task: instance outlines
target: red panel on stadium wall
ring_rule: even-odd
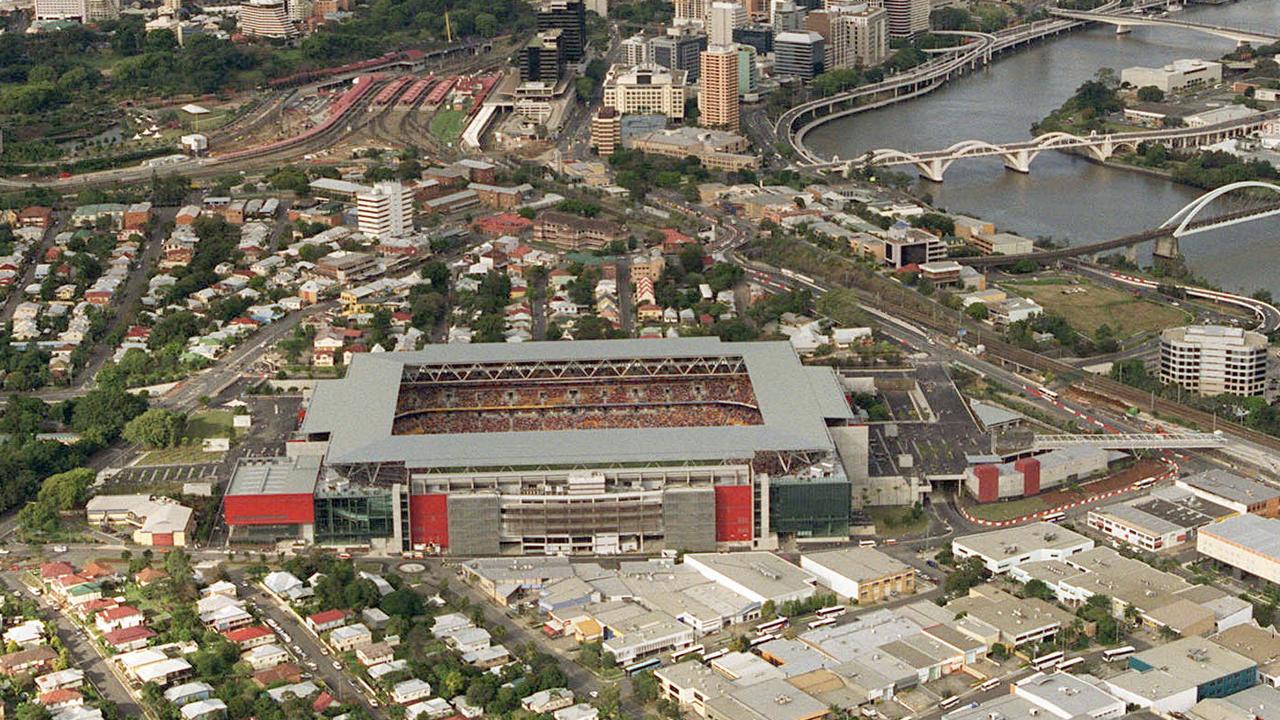
[[[152,535],[152,544],[156,546],[165,547],[172,547],[174,543],[173,533],[156,533]]]
[[[311,494],[274,494],[262,495],[227,496],[224,500],[224,519],[228,525],[289,525],[314,523],[314,502]]]
[[[974,473],[978,480],[978,502],[993,502],[999,499],[999,471],[996,466],[987,464],[976,467]]]
[[[1024,486],[1023,491],[1024,495],[1028,496],[1037,495],[1040,491],[1040,464],[1037,458],[1024,458],[1015,462],[1014,468],[1023,474]]]
[[[448,531],[447,494],[427,494],[425,495],[411,495],[409,500],[410,534],[412,544],[436,545],[442,548],[448,548]]]
[[[715,497],[716,542],[751,541],[753,532],[753,500],[752,487],[748,485],[715,486]]]

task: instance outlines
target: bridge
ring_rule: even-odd
[[[1227,195],[1241,191],[1259,191],[1280,196],[1280,184],[1258,181],[1242,181],[1229,184],[1204,194],[1181,209],[1159,227],[1117,238],[1094,243],[1014,255],[995,255],[975,257],[954,258],[959,263],[975,267],[991,267],[1014,264],[1026,260],[1043,263],[1070,257],[1098,254],[1147,242],[1155,242],[1153,254],[1158,258],[1171,259],[1179,256],[1178,239],[1215,229],[1280,215],[1280,198],[1271,202],[1254,204],[1218,215],[1205,218],[1199,217],[1212,202]]]
[[[1049,13],[1054,16],[1082,21],[1111,24],[1116,26],[1118,35],[1128,33],[1134,26],[1154,26],[1169,27],[1204,33],[1233,40],[1240,44],[1252,43],[1269,44],[1280,40],[1280,35],[1243,29],[1158,17],[1151,17],[1135,13],[1123,14],[1050,8]]]
[[[775,125],[775,132],[804,162],[821,163],[821,159],[804,145],[804,136],[820,125],[835,119],[887,106],[932,92],[956,77],[962,76],[988,64],[1000,53],[1064,32],[1084,27],[1087,22],[1068,18],[1052,18],[1004,29],[995,33],[955,32],[949,34],[966,37],[968,41],[920,65],[877,82],[799,104],[782,115]],[[1164,4],[1165,0],[1138,0],[1132,5],[1139,10]],[[1121,0],[1111,0],[1094,11],[1104,13],[1121,8]]]
[[[803,164],[808,168],[818,170],[838,170],[847,175],[852,171],[872,167],[913,166],[921,176],[931,181],[941,183],[946,170],[957,161],[968,158],[1000,157],[1007,169],[1029,174],[1031,164],[1039,154],[1047,150],[1077,150],[1100,162],[1106,161],[1121,150],[1136,151],[1140,143],[1158,143],[1172,149],[1204,146],[1257,132],[1270,121],[1280,119],[1280,109],[1244,118],[1195,128],[1177,128],[1131,133],[1079,136],[1063,132],[1050,132],[1024,142],[998,144],[980,140],[964,140],[944,149],[917,153],[892,149],[879,149],[868,152],[860,158]]]
[[[1037,450],[1058,449],[1076,447],[1089,447],[1120,450],[1159,449],[1201,449],[1225,447],[1228,443],[1227,438],[1213,433],[1185,432],[1175,433],[1118,433],[1082,435],[1076,434],[1057,434],[1035,435],[1031,449]]]

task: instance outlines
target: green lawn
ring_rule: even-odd
[[[175,465],[207,463],[220,461],[225,453],[219,452],[204,452],[199,443],[191,446],[181,446],[150,451],[134,464],[138,466]]]
[[[929,522],[927,513],[921,513],[918,518],[911,518],[912,508],[908,507],[891,507],[887,506],[867,508],[865,512],[873,521],[876,527],[877,537],[899,537],[922,533],[927,529]]]
[[[221,437],[232,437],[234,433],[233,428],[234,412],[227,410],[207,410],[192,414],[188,419],[184,437],[188,438],[203,439]]]
[[[1088,283],[1072,285],[1014,282],[1000,284],[1006,290],[1033,300],[1050,312],[1064,317],[1073,328],[1092,336],[1103,323],[1111,327],[1115,337],[1124,338],[1138,333],[1159,331],[1164,328],[1185,324],[1190,317],[1187,313],[1170,305],[1145,300],[1119,290]]]
[[[1015,519],[1039,511],[1047,509],[1047,503],[1041,498],[1031,497],[1012,501],[981,504],[966,507],[969,514],[976,518],[991,521],[1001,521]]]
[[[429,126],[431,133],[440,141],[446,143],[453,143],[457,141],[465,128],[467,117],[464,112],[450,109],[440,109],[431,119]]]

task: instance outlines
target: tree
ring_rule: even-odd
[[[977,321],[983,321],[989,318],[990,311],[986,304],[981,302],[974,302],[965,308],[965,313],[971,318]]]
[[[182,436],[186,423],[185,415],[161,408],[151,408],[131,420],[124,428],[123,437],[129,442],[151,448],[165,448],[172,447],[178,443]]]
[[[659,694],[659,686],[652,672],[645,672],[639,674],[632,678],[632,689],[635,699],[642,704],[647,704],[656,700]]]
[[[91,487],[96,477],[96,472],[90,468],[79,468],[50,476],[42,483],[38,496],[38,502],[46,503],[52,508],[58,511],[68,511],[84,503],[88,489]]]
[[[1025,584],[1024,591],[1027,597],[1037,598],[1048,601],[1055,597],[1054,591],[1045,583],[1037,578],[1034,578]]]
[[[1143,102],[1159,103],[1164,101],[1165,97],[1165,93],[1160,88],[1153,86],[1143,86],[1136,91],[1137,99]]]
[[[72,402],[71,429],[87,439],[100,444],[106,444],[116,439],[129,421],[146,410],[147,402],[145,398],[127,393],[119,388],[98,388]]]

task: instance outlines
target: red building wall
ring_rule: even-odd
[[[1037,458],[1024,458],[1015,462],[1014,468],[1022,473],[1024,482],[1023,495],[1028,496],[1037,495],[1040,491],[1040,464]]]
[[[978,480],[978,502],[993,502],[999,499],[999,470],[995,465],[979,465],[973,471]]]
[[[224,499],[224,519],[228,525],[279,525],[314,524],[314,502],[311,494],[279,494],[277,495],[259,495],[229,496]]]
[[[447,494],[426,494],[424,495],[411,495],[409,503],[410,525],[410,536],[412,544],[436,545],[442,548],[448,548],[448,535]]]
[[[753,499],[752,488],[749,484],[737,486],[718,486],[714,488],[715,496],[716,542],[751,541],[753,532]]]

